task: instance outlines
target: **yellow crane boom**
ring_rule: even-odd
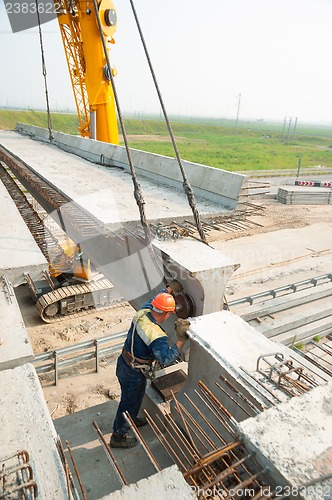
[[[80,124],[79,129],[81,135],[102,141],[119,144],[116,108],[114,96],[108,68],[99,31],[93,2],[86,0],[61,0],[56,3],[58,20],[74,94],[76,106]],[[98,15],[100,19],[107,50],[110,51],[111,45],[115,43],[113,38],[117,25],[117,17],[115,7],[111,0],[101,0],[98,4]],[[112,69],[113,77],[116,70]]]

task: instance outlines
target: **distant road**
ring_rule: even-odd
[[[292,177],[296,178],[297,172],[297,168],[293,169],[285,169],[263,170],[238,171],[237,173],[244,175],[250,178],[257,178],[261,179],[264,178],[269,180],[273,177]],[[323,178],[321,176],[327,175],[332,176],[332,168],[326,167],[313,167],[311,168],[302,168],[300,171],[300,175],[299,177],[303,178],[305,177],[311,180],[315,176],[319,176],[319,180]]]

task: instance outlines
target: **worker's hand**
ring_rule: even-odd
[[[181,318],[177,320],[175,324],[175,329],[178,341],[183,341],[183,342],[187,340],[188,338],[187,332],[190,326],[190,321],[185,319],[181,319]]]
[[[172,280],[167,286],[168,289],[171,289],[170,293],[172,293],[172,292],[176,293],[180,292],[183,288],[182,284],[178,281],[176,280]]]

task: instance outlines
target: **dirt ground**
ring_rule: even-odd
[[[134,311],[129,304],[125,303],[108,310],[98,311],[78,319],[70,319],[50,325],[43,323],[39,317],[24,286],[16,290],[22,313],[35,354],[51,350],[116,333],[127,331]],[[75,369],[60,373],[58,385],[54,386],[54,376],[41,375],[41,381],[48,406],[53,419],[118,398],[120,392],[115,373],[116,354],[106,360],[102,360],[99,373],[95,373],[94,364],[88,363]],[[209,235],[209,243],[221,252],[230,241],[235,239],[241,247],[255,235],[264,234],[268,243],[271,234],[287,229],[296,229],[320,225],[322,233],[326,232],[327,224],[332,223],[332,207],[327,205],[317,206],[296,206],[282,205],[272,198],[256,196],[252,201],[262,207],[261,214],[252,216],[251,220],[257,223],[252,228],[230,232],[214,231]],[[267,289],[268,285],[261,280],[255,280],[252,271],[233,276],[229,288],[230,298],[240,283],[242,296],[249,292],[254,293]],[[279,284],[287,284],[296,281],[297,275],[300,280],[304,276],[310,277],[303,262],[292,268],[292,277],[288,271],[287,261],[279,265],[279,275],[282,266],[282,276],[279,280]],[[325,249],[320,248],[317,256],[323,259],[318,267],[312,270],[312,276],[317,276],[321,270],[329,273],[328,263],[331,259],[332,244]],[[314,253],[316,241],[312,241],[312,250]],[[291,249],[292,241],[287,242]],[[262,249],[257,249],[258,254]]]

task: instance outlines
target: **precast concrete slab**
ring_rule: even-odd
[[[257,460],[261,466],[269,468],[269,473],[279,485],[278,497],[297,498],[311,500],[332,499],[332,480],[331,476],[332,454],[332,381],[330,383],[313,389],[308,393],[288,401],[275,408],[269,409],[254,418],[241,422],[238,427],[238,434],[243,440],[247,450],[253,451]]]
[[[214,249],[219,249],[226,255],[241,263],[241,270],[233,276],[235,281],[245,275],[253,274],[258,275],[262,282],[267,281],[272,272],[276,273],[275,267],[285,264],[289,266],[294,262],[303,260],[307,258],[312,260],[313,255],[332,250],[332,223],[326,222],[322,230],[322,224],[314,224],[305,227],[285,229],[274,231],[268,234],[255,234],[248,237],[243,237],[225,241],[217,241],[213,243]],[[326,268],[326,272],[330,272],[330,268]],[[270,286],[266,283],[266,287]]]
[[[187,382],[178,395],[178,399],[188,408],[188,402],[184,394],[190,395],[202,412],[207,410],[196,395],[198,381],[202,381],[213,393],[218,394],[216,383],[220,383],[220,376],[226,378],[245,398],[241,403],[242,409],[229,397],[234,395],[231,390],[227,389],[227,396],[220,391],[220,400],[237,422],[241,421],[253,415],[251,403],[256,407],[257,411],[261,411],[279,401],[286,401],[288,397],[285,392],[275,386],[266,389],[254,381],[250,374],[257,373],[257,367],[258,359],[262,356],[271,356],[278,352],[279,357],[287,360],[291,358],[294,362],[294,366],[303,366],[303,361],[291,350],[283,345],[272,342],[245,322],[242,318],[228,311],[221,311],[191,319],[191,326],[189,331],[190,343],[190,352]],[[319,375],[325,375],[320,372],[317,376],[317,383],[323,382]],[[297,358],[301,361],[297,364]]]
[[[156,249],[162,253],[167,269],[171,276],[182,283],[185,291],[192,297],[195,304],[195,316],[199,316],[205,314],[222,310],[223,306],[225,289],[228,281],[233,274],[240,266],[232,257],[227,257],[222,253],[196,240],[189,238],[174,241],[170,240],[164,241],[154,240],[153,244]]]
[[[197,498],[197,496],[187,482],[186,482],[178,468],[174,465],[163,470],[155,474],[128,486],[124,486],[122,489],[108,495],[100,500],[123,500],[127,499],[144,500],[152,498],[165,499],[173,499],[184,500]]]
[[[12,131],[0,131],[0,143],[49,181],[64,193],[82,206],[105,224],[114,228],[119,227],[123,223],[134,221],[139,223],[139,211],[134,197],[132,180],[128,171],[124,167],[113,162],[108,166],[93,163],[76,155],[64,151],[54,145],[36,141]],[[151,172],[145,172],[144,176],[137,173],[144,197],[146,216],[149,221],[172,220],[182,217],[190,217],[192,213],[180,182],[175,185],[164,183],[168,170],[166,165],[164,173],[156,180]],[[207,195],[199,193],[196,200],[199,212],[205,214],[211,213],[215,214],[226,211],[221,195],[211,200]],[[222,185],[225,193],[232,192],[231,178],[226,184],[223,180],[213,177],[229,174],[210,167],[201,166],[202,171],[201,176],[203,180],[208,177],[209,168],[213,171],[213,176],[210,180],[211,188]],[[84,146],[91,147],[97,142],[72,136],[68,136],[68,141],[80,140]],[[233,196],[237,199],[242,183],[243,177],[239,175],[239,186]],[[117,147],[105,143],[100,144],[108,148]],[[100,160],[99,155],[96,161]]]
[[[0,370],[12,368],[24,364],[33,360],[34,355],[22,317],[16,297],[12,290],[8,291],[5,282],[1,282],[0,305],[1,324],[0,331]]]
[[[0,253],[0,276],[6,275],[9,280],[15,287],[25,282],[24,273],[28,272],[33,279],[40,279],[44,270],[48,268],[47,262],[22,218],[12,199],[1,181],[0,184],[0,208],[2,215],[0,219],[0,232],[1,236]]]
[[[38,498],[45,500],[52,499],[67,499],[68,495],[65,476],[61,461],[56,448],[56,433],[42,391],[35,369],[28,363],[22,366],[0,372],[0,383],[1,389],[0,393],[1,415],[0,437],[1,447],[0,460],[11,455],[15,455],[19,450],[26,450],[29,455],[29,463],[32,467],[33,477],[38,489]]]
[[[296,186],[288,187],[284,186],[278,188],[277,195],[277,200],[281,203],[285,204],[298,205],[311,205],[332,204],[332,190],[325,187],[308,187]]]
[[[15,152],[25,162],[33,166],[69,199],[84,205],[84,214],[77,215],[77,219],[86,217],[86,209],[94,218],[88,223],[93,225],[96,217],[98,223],[95,232],[89,232],[87,237],[84,232],[85,226],[79,230],[72,210],[67,210],[65,203],[53,216],[60,219],[68,236],[81,245],[81,250],[91,259],[94,264],[120,291],[125,298],[136,308],[140,306],[162,287],[164,265],[169,274],[185,282],[184,291],[192,296],[196,305],[195,315],[222,309],[224,289],[228,278],[238,266],[214,250],[191,238],[181,239],[174,244],[174,240],[162,242],[158,240],[153,241],[154,258],[151,252],[137,237],[125,237],[107,231],[110,221],[127,220],[122,217],[116,219],[111,214],[111,205],[115,206],[108,192],[105,196],[95,188],[102,190],[111,182],[115,191],[121,195],[126,191],[114,181],[113,175],[114,169],[93,165],[82,159],[61,151],[52,145],[37,142],[9,131],[4,136],[0,131],[0,139],[4,145]],[[40,203],[44,203],[47,210],[55,205],[49,203],[46,191],[42,190]],[[132,194],[128,192],[122,205],[127,209],[134,202]],[[153,195],[156,205],[156,212],[160,218],[160,198],[154,188]],[[84,191],[89,196],[87,200],[77,198]],[[130,184],[132,180],[125,174]],[[172,199],[172,217],[174,216]],[[172,197],[167,200],[168,205]]]
[[[244,176],[240,174],[182,160],[183,167],[196,195],[219,205],[219,210],[224,207],[232,210],[236,207]],[[110,144],[53,131],[53,141],[58,147],[94,162],[121,168],[130,173],[130,168],[125,147]],[[131,148],[132,160],[138,176],[148,178],[158,185],[174,187],[182,192],[183,179],[176,159],[156,154],[149,153]],[[22,133],[34,138],[48,141],[49,131],[45,129],[20,123],[18,123],[16,129]]]

